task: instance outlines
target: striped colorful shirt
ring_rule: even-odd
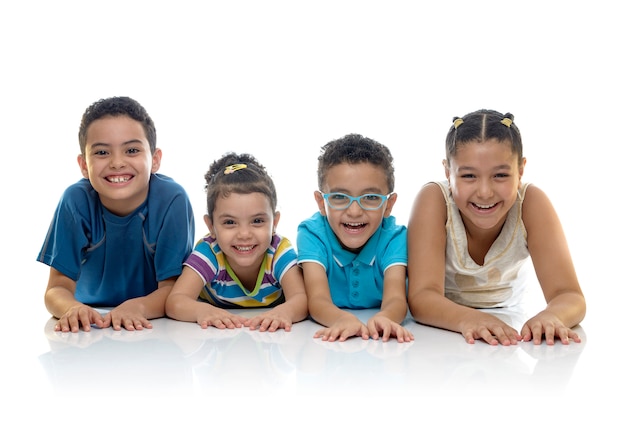
[[[292,267],[297,267],[297,256],[295,250],[289,240],[278,235],[274,235],[268,249],[254,289],[249,291],[243,286],[228,264],[226,257],[213,237],[207,236],[200,240],[184,264],[198,273],[205,284],[200,294],[199,298],[221,308],[240,308],[273,307],[285,301],[280,283],[285,273]]]

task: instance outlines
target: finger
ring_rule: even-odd
[[[90,317],[88,313],[80,313],[80,311],[76,317],[69,317],[70,328],[72,332],[78,332],[82,325],[83,331],[90,331],[91,326],[91,322]]]
[[[498,327],[494,330],[497,334],[497,337],[500,343],[505,346],[516,345],[518,341],[519,334],[514,330],[508,327]]]
[[[370,333],[368,329],[365,325],[362,325],[359,331],[360,333],[361,338],[364,340],[369,340],[370,338]],[[352,335],[350,334],[351,335],[347,337],[349,337]]]
[[[129,331],[134,331],[135,329],[135,324],[133,320],[129,318],[124,318],[126,319],[122,319],[121,323],[124,328]]]
[[[379,339],[379,335],[378,328],[375,322],[371,320],[367,322],[367,327],[368,329],[372,339],[377,340]]]
[[[568,330],[569,334],[568,335],[570,339],[577,343],[579,343],[582,341],[578,334],[574,331],[570,329]]]
[[[101,324],[100,328],[107,328],[111,326],[112,324],[112,320],[111,313],[109,312],[103,317],[101,317],[102,321],[102,326]]]
[[[537,345],[541,344],[544,332],[541,324],[534,324],[531,328],[533,342],[536,346]]]
[[[386,343],[389,339],[391,335],[392,328],[390,325],[386,325],[383,329],[382,337],[382,341]]]
[[[494,337],[491,331],[485,327],[482,327],[477,334],[473,333],[473,337],[476,339],[482,339],[486,342],[491,345],[498,345],[498,338]],[[476,338],[476,334],[479,336],[477,337]]]
[[[467,331],[462,334],[468,344],[474,344],[475,342],[475,337],[473,331]]]
[[[64,317],[58,320],[57,327],[59,327],[59,330],[57,331],[65,332],[69,332],[70,330],[70,325],[68,319],[65,317]]]
[[[550,324],[545,327],[545,334],[546,344],[549,345],[554,345],[555,333],[555,328],[554,326]]]
[[[567,345],[570,343],[570,339],[574,333],[574,332],[570,330],[566,327],[560,327],[557,331],[557,335],[560,340],[561,340],[562,344]]]
[[[527,342],[531,340],[532,338],[532,333],[528,325],[526,324],[523,325],[521,332],[521,339],[523,342]]]

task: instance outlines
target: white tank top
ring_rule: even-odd
[[[447,214],[446,229],[447,233],[446,254],[445,295],[451,300],[459,304],[475,308],[487,308],[511,306],[520,302],[525,290],[527,268],[523,268],[529,256],[527,244],[527,234],[522,219],[522,205],[528,184],[524,184],[520,188],[516,202],[508,213],[505,223],[499,235],[486,254],[483,265],[478,265],[469,254],[466,231],[459,211],[452,197],[447,181],[437,182],[440,187],[447,205]]]

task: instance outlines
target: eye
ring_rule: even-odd
[[[235,221],[231,219],[225,219],[227,220],[223,220],[222,223],[223,226],[231,226],[235,224]]]
[[[328,199],[332,204],[337,205],[342,205],[347,203],[351,199],[346,194],[338,193],[333,193],[329,195],[328,194]]]
[[[127,151],[128,154],[137,154],[141,152],[141,149],[136,147],[130,147],[132,148],[128,148]]]
[[[371,204],[378,204],[382,199],[382,197],[376,194],[371,194],[369,195],[364,195],[362,198],[366,203]]]
[[[104,156],[108,154],[108,152],[104,150],[97,150],[91,153],[95,156]]]
[[[263,225],[265,223],[265,219],[261,218],[256,218],[253,220],[253,224],[256,225]]]
[[[346,200],[348,199],[347,195],[339,193],[334,193],[329,195],[329,199],[336,201]]]

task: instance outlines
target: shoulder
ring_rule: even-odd
[[[522,195],[523,199],[522,206],[524,213],[526,213],[530,211],[533,212],[539,211],[548,207],[552,207],[551,203],[546,193],[540,188],[533,184],[524,184],[522,187],[523,194]]]
[[[525,192],[523,196],[522,209],[522,219],[526,228],[532,231],[533,226],[534,227],[542,228],[550,219],[557,219],[556,213],[552,204],[546,193],[541,189],[533,184],[525,185]]]
[[[293,250],[293,245],[289,239],[277,233],[273,235],[271,242],[271,247],[278,253],[283,252],[289,250]]]
[[[320,232],[320,229],[325,227],[326,218],[318,211],[310,217],[302,221],[298,226],[298,233],[303,232],[314,232],[321,236],[323,233]]]
[[[401,236],[405,235],[406,231],[406,226],[402,225],[396,223],[396,220],[394,216],[384,217],[381,224],[381,229],[383,233],[389,234],[392,236]]]
[[[415,198],[412,210],[412,218],[414,219],[421,216],[427,216],[429,219],[437,215],[446,215],[447,211],[446,197],[444,194],[449,193],[448,190],[447,182],[429,182],[422,186]]]
[[[66,188],[62,195],[61,201],[67,205],[75,203],[79,208],[93,203],[99,203],[99,196],[88,180],[84,178]]]
[[[172,178],[162,174],[155,173],[151,175],[150,182],[150,190],[160,194],[167,193],[175,195],[179,194],[186,195],[186,192],[184,188]]]
[[[148,204],[149,208],[158,211],[156,213],[173,211],[177,212],[180,211],[183,215],[191,211],[191,204],[188,196],[184,188],[178,183],[169,177],[161,174],[154,174],[151,176],[148,197]]]

